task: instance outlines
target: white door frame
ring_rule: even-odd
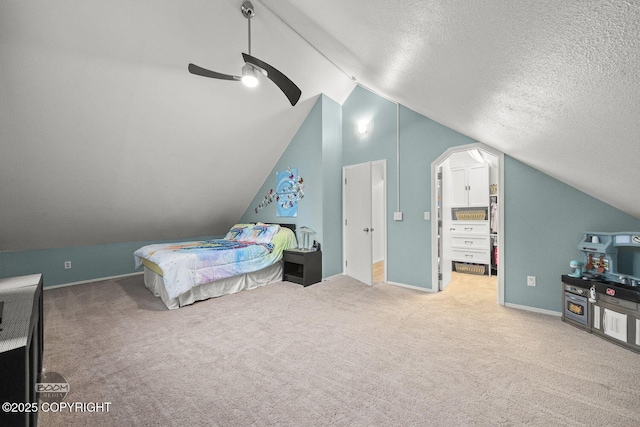
[[[383,171],[383,221],[383,230],[374,230],[374,232],[383,232],[384,258],[384,282],[386,283],[388,279],[388,268],[387,264],[388,260],[387,241],[387,162],[386,158],[381,160],[373,161],[364,163],[371,163],[372,167],[378,165],[382,165]],[[342,262],[343,270],[343,275],[346,275],[345,260],[346,262],[346,233],[344,220],[345,216],[346,202],[346,193],[344,188],[345,170],[357,166],[364,164],[362,163],[345,166],[343,166],[342,181],[343,208],[342,213],[343,218],[342,223],[343,246],[342,250],[343,256]]]
[[[439,291],[438,278],[438,219],[436,214],[437,210],[437,166],[453,153],[464,152],[474,149],[478,149],[498,157],[499,167],[498,200],[499,214],[498,244],[499,252],[498,275],[498,304],[504,306],[504,269],[506,254],[504,243],[504,225],[505,221],[504,208],[504,154],[485,145],[479,142],[471,144],[449,148],[435,160],[431,164],[431,210],[434,214],[431,224],[432,264],[432,274],[431,289],[434,293]]]

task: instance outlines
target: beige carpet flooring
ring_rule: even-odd
[[[290,283],[276,283],[254,290],[202,302],[171,312],[144,287],[140,276],[45,291],[45,369],[63,374],[71,385],[67,402],[111,402],[110,413],[40,413],[39,426],[456,426],[640,426],[640,356],[562,322],[560,318],[497,306],[495,278],[459,275],[443,293],[431,294],[380,283],[370,288],[347,277],[334,278],[306,288]]]

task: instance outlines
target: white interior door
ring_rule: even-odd
[[[372,169],[371,162],[344,167],[343,172],[344,179],[343,184],[344,232],[345,274],[371,286],[372,282]]]

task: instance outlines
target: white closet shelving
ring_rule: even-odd
[[[492,243],[490,225],[489,164],[483,163],[475,165],[451,168],[451,202],[452,218],[450,230],[450,243],[452,259],[456,265],[456,269],[460,271],[477,272],[476,267],[484,266],[486,272],[491,275]],[[476,266],[465,264],[476,264]]]

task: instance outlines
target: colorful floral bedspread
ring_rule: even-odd
[[[169,298],[175,298],[195,286],[221,279],[262,269],[273,264],[281,259],[283,250],[296,246],[295,234],[291,230],[277,226],[269,226],[278,228],[272,233],[273,229],[264,231],[260,229],[245,231],[245,237],[249,240],[237,240],[230,238],[229,233],[225,239],[148,245],[135,251],[134,256],[136,268],[141,267],[143,258],[155,263],[161,268],[165,285]],[[250,228],[259,226],[236,224],[233,228]],[[270,243],[265,241],[264,236],[266,232],[271,233]],[[242,233],[232,233],[239,237]],[[262,238],[256,239],[256,235]]]

